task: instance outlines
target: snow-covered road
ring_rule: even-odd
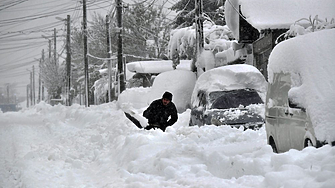
[[[240,188],[253,187],[316,187],[331,188],[335,183],[335,147],[326,146],[318,149],[311,147],[301,151],[291,150],[285,153],[277,154],[272,153],[271,147],[266,144],[266,135],[264,127],[258,131],[233,129],[225,126],[188,127],[189,110],[180,115],[177,123],[163,132],[159,130],[140,130],[131,123],[117,107],[115,102],[87,108],[77,105],[66,107],[61,105],[52,107],[44,103],[40,103],[34,107],[20,112],[0,113],[0,187],[25,187],[29,188],[50,187],[195,187],[236,187]]]

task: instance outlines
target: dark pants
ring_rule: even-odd
[[[150,125],[149,125],[146,127],[145,128],[146,130],[155,129],[153,130],[157,129],[161,129],[164,133],[166,128],[167,127],[162,127],[158,125],[152,124]]]

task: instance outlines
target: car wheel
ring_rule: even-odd
[[[274,153],[278,153],[278,151],[275,143],[272,137],[270,137],[269,140],[269,144],[272,148]]]

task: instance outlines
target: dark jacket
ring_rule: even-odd
[[[171,101],[167,106],[163,105],[162,99],[158,99],[154,101],[153,101],[147,109],[143,112],[143,116],[148,119],[148,121],[149,125],[153,125],[157,126],[164,131],[165,131],[166,127],[173,125],[178,119],[177,110],[173,102]],[[170,117],[171,115],[171,117],[168,122],[168,118]]]

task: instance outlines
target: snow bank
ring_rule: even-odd
[[[118,110],[115,103],[110,103],[87,108],[77,105],[69,107],[59,105],[51,106],[44,103],[40,103],[34,107],[18,112],[0,113],[0,187],[30,187],[41,188],[48,187],[52,188],[65,187],[132,187],[145,188],[172,187],[176,188],[191,187],[228,187],[251,188],[286,187],[308,187],[318,188],[332,187],[335,183],[335,147],[326,146],[317,149],[312,147],[305,148],[301,151],[293,150],[280,154],[274,154],[270,146],[266,144],[266,133],[264,128],[257,131],[236,129],[225,126],[218,126],[188,127],[190,109],[181,114],[176,124],[167,128],[166,133],[159,130],[152,130],[148,131],[135,127],[124,115],[122,111]]]
[[[265,80],[264,76],[260,73],[258,69],[253,66],[244,64],[239,64],[237,65],[229,65],[209,70],[202,74],[198,79],[196,83],[195,88],[192,95],[192,104],[197,103],[197,96],[199,91],[202,90],[208,92],[216,91],[221,90],[232,90],[246,88],[255,89],[260,95],[264,102],[265,100],[265,95],[267,87],[267,83]]]
[[[300,75],[292,79],[292,83],[299,83],[293,86],[289,92],[289,96],[297,103],[305,107],[308,111],[315,130],[316,137],[321,141],[325,140],[330,141],[335,141],[335,87],[334,77],[335,67],[334,63],[335,55],[335,29],[330,29],[316,32],[296,37],[280,43],[275,47],[270,56],[268,68],[269,78],[269,83],[273,83],[273,77],[274,73],[282,72],[296,74]]]

